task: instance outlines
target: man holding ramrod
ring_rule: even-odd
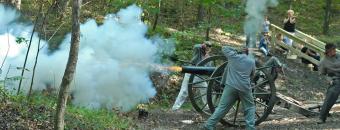
[[[220,119],[224,117],[226,113],[230,110],[237,100],[240,100],[244,110],[245,116],[246,130],[255,130],[255,106],[251,86],[251,79],[255,72],[255,61],[253,57],[248,56],[248,49],[243,49],[243,53],[239,53],[234,49],[228,46],[224,46],[222,49],[223,54],[228,58],[228,64],[224,73],[222,81],[222,85],[224,85],[224,89],[218,106],[214,112],[208,120],[204,125],[204,129],[214,130],[216,125]]]

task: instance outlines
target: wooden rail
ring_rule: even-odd
[[[314,44],[311,42],[307,42],[307,40],[300,38],[288,32],[277,26],[273,24],[271,24],[271,28],[272,32],[274,35],[274,36],[279,33],[280,33],[284,35],[290,39],[291,39],[295,42],[293,42],[293,46],[296,46],[303,45],[314,51],[318,53],[322,56],[324,55],[324,49],[319,47],[319,46]],[[298,56],[300,55],[298,54],[297,54]]]
[[[318,65],[318,64],[321,62],[317,60],[312,57],[311,57],[308,55],[304,53],[303,53],[298,49],[291,46],[287,45],[281,41],[277,41],[276,39],[276,45],[278,45],[284,48],[289,50],[303,58],[313,63],[314,64]]]
[[[324,49],[324,48],[326,44],[326,43],[323,42],[313,37],[298,30],[296,30],[296,34],[294,34],[298,37],[303,38],[307,41],[305,42],[310,42],[315,45],[319,47],[320,48]],[[340,53],[340,50],[337,49],[336,51],[339,53]]]
[[[298,56],[303,58],[315,64],[319,64],[320,61],[316,60],[312,57],[309,56],[304,53],[301,52],[299,47],[302,45],[318,53],[322,57],[324,56],[325,48],[324,50],[325,43],[313,37],[298,30],[297,29],[294,35],[273,24],[271,24],[271,28],[272,36],[273,36],[272,41],[274,44],[274,45],[278,45],[289,50]],[[281,41],[277,41],[279,40],[275,37],[280,33],[285,36],[294,41],[292,46],[287,45]],[[337,52],[340,52],[338,49],[337,48]]]

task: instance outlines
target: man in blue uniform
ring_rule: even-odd
[[[221,48],[228,60],[228,64],[224,74],[222,82],[225,87],[224,88],[222,96],[218,106],[214,112],[204,125],[204,128],[210,130],[214,130],[216,125],[220,119],[224,117],[226,113],[230,110],[237,100],[241,100],[244,110],[245,116],[246,130],[255,130],[255,106],[251,89],[251,78],[255,72],[255,60],[248,55],[248,49],[244,49],[244,53],[240,54],[234,49],[228,46],[225,46]]]

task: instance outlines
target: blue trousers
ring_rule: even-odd
[[[239,98],[243,107],[245,115],[246,129],[249,130],[255,130],[255,106],[253,96],[251,91],[247,92],[240,91],[232,87],[228,86],[226,86],[223,91],[218,107],[216,108],[214,112],[204,125],[204,127],[210,130],[214,130],[215,129],[215,125],[219,122],[232,107],[236,102]]]

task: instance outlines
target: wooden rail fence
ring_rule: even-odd
[[[319,54],[322,58],[324,55],[324,51],[325,53],[324,46],[327,44],[313,37],[298,30],[296,30],[295,34],[292,34],[284,30],[276,25],[272,24],[271,23],[270,29],[272,33],[272,43],[275,45],[273,46],[278,45],[284,48],[289,50],[298,56],[307,60],[313,63],[318,65],[320,61],[317,60],[312,57],[311,57],[306,54],[301,52],[301,48],[298,47],[303,46],[304,46],[314,51]],[[292,46],[286,45],[288,44],[283,43],[283,41],[280,41],[275,37],[279,34],[281,34],[294,41]],[[340,52],[338,49],[337,48],[337,52]]]

